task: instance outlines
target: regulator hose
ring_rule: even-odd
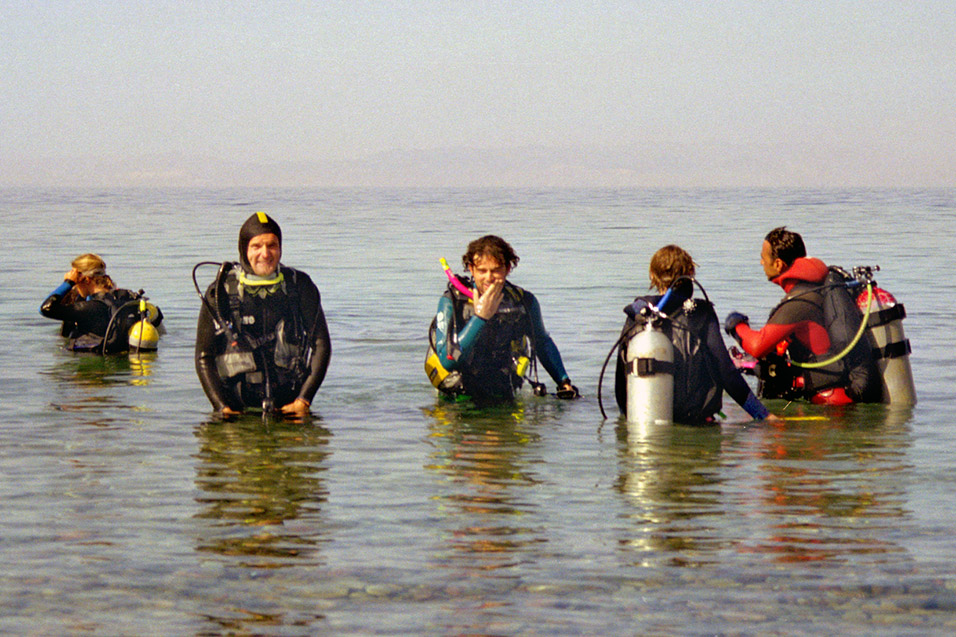
[[[142,296],[144,290],[140,290],[139,293],[140,297],[134,300],[128,301],[119,307],[112,315],[104,333],[102,346],[103,350],[103,354],[106,354],[107,345],[109,341],[109,337],[113,327],[116,323],[116,317],[120,314],[122,310],[131,305],[140,305],[141,301],[145,301],[146,297]],[[146,312],[141,308],[140,315],[140,320],[145,320]],[[140,339],[140,344],[142,339],[142,333]]]
[[[851,342],[840,352],[827,360],[807,363],[801,363],[789,361],[791,365],[801,368],[814,369],[824,367],[839,361],[852,351],[859,341],[867,328],[873,299],[872,283],[867,281],[867,299],[866,308],[860,326]]]
[[[218,307],[218,283],[225,272],[231,264],[230,262],[223,262],[203,261],[198,263],[193,267],[192,274],[192,280],[196,291],[202,302],[206,307],[209,312],[218,333],[228,330],[228,325],[221,315],[217,307],[213,307],[199,287],[196,274],[198,269],[202,266],[215,266],[219,268],[215,281],[217,285],[214,292]]]

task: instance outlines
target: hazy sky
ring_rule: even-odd
[[[744,2],[382,1],[313,2],[0,0],[0,185],[178,185],[799,186],[956,186],[956,4],[946,1]]]

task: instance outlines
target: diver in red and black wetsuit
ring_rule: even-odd
[[[783,227],[778,227],[768,233],[762,245],[761,264],[769,280],[783,288],[787,295],[771,313],[766,325],[758,331],[751,328],[747,316],[733,311],[725,320],[725,330],[740,343],[745,351],[766,364],[768,358],[788,352],[790,360],[800,363],[812,362],[827,353],[831,344],[823,316],[823,298],[820,291],[828,272],[828,267],[821,260],[807,256],[802,236]],[[854,402],[843,387],[821,382],[813,373],[797,374],[781,358],[775,376],[787,368],[791,375],[785,382],[792,385],[788,397],[801,394],[818,404],[846,404]],[[761,397],[774,397],[761,392]]]

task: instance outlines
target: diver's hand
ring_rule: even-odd
[[[221,409],[220,413],[223,418],[230,418],[238,416],[242,413],[233,409],[227,406],[225,406]]]
[[[570,379],[566,379],[556,390],[556,396],[560,399],[567,399],[565,400],[574,399],[580,397],[580,394],[577,388],[571,383]]]
[[[735,339],[740,343],[740,337],[737,335],[736,328],[739,324],[743,323],[749,325],[749,318],[744,314],[737,312],[731,312],[725,320],[724,326],[726,333]]]
[[[75,267],[68,272],[64,276],[64,280],[75,284],[80,280],[81,274]]]
[[[293,402],[281,407],[280,411],[285,415],[300,416],[304,416],[309,413],[310,403],[302,398],[296,398]]]
[[[475,289],[474,298],[476,299],[475,304],[475,314],[484,320],[488,320],[493,317],[497,310],[502,299],[503,295],[504,281],[492,283],[488,286],[483,294],[479,296],[477,288]]]

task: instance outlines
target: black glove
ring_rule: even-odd
[[[566,380],[561,386],[556,389],[556,396],[560,399],[566,399],[564,400],[574,399],[580,397],[580,394],[577,388],[571,384],[570,380]]]
[[[724,326],[726,333],[739,341],[739,337],[736,332],[736,327],[741,323],[749,324],[749,318],[744,314],[737,312],[731,312],[726,318]]]

